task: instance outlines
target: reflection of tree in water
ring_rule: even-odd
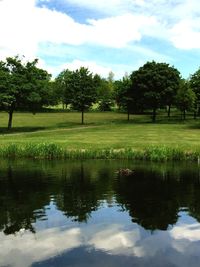
[[[85,166],[81,163],[73,169],[71,171],[69,176],[63,181],[62,191],[55,198],[56,203],[59,209],[62,210],[67,217],[72,217],[74,221],[82,222],[86,222],[90,216],[91,212],[97,210],[100,204],[101,204],[101,200],[105,198],[104,194],[109,186],[109,176],[105,174],[105,170],[99,173],[95,172],[95,177],[92,172],[92,169]]]
[[[121,176],[117,177],[115,172],[119,166],[117,162],[110,163],[100,161],[76,162],[60,163],[35,164],[38,167],[26,166],[25,168],[10,164],[0,170],[0,228],[6,234],[14,233],[23,228],[34,232],[33,223],[37,220],[46,218],[45,210],[45,206],[48,206],[51,198],[53,196],[56,207],[64,213],[67,217],[79,222],[86,222],[93,211],[97,210],[101,205],[103,199],[112,204],[113,198],[115,197],[120,206],[128,211],[133,221],[150,230],[160,229],[165,230],[168,226],[177,223],[179,208],[186,207],[191,215],[200,221],[200,186],[198,168],[163,168],[158,167],[154,168],[138,165],[131,167],[135,170],[133,176]]]
[[[189,171],[189,172],[180,169],[178,173],[177,172],[166,171],[163,177],[163,172],[155,171],[144,169],[136,169],[135,174],[127,177],[120,176],[116,184],[117,198],[118,203],[124,208],[129,211],[132,220],[147,229],[154,230],[158,229],[165,230],[171,225],[176,224],[178,217],[178,213],[181,207],[188,207],[191,214],[198,219],[200,214],[200,205],[198,200],[200,200],[200,185],[197,173]]]
[[[53,195],[56,206],[67,216],[80,222],[86,221],[90,217],[90,213],[98,208],[102,200],[106,197],[111,198],[112,192],[108,195],[104,195],[107,189],[108,188],[112,188],[111,180],[108,176],[114,172],[105,166],[101,168],[93,164],[85,165],[79,161],[74,164],[64,164],[64,165],[49,163],[46,166],[38,164],[38,166],[25,164],[19,167],[15,164],[6,164],[6,167],[1,169],[0,178],[0,230],[3,230],[5,234],[13,234],[17,232],[21,229],[25,229],[34,232],[33,223],[37,220],[46,219],[46,213],[45,206],[48,206],[51,198]]]
[[[181,177],[182,178],[180,181],[182,187],[181,194],[181,201],[182,207],[188,207],[189,214],[193,217],[197,219],[198,222],[200,222],[200,174],[198,169],[197,167],[196,171],[186,171],[182,172]]]
[[[4,231],[5,234],[13,234],[23,228],[24,229],[29,230],[33,232],[35,231],[32,225],[37,219],[44,216],[45,214],[43,207],[49,203],[48,197],[45,192],[47,185],[44,181],[42,173],[37,171],[29,172],[27,178],[27,173],[22,170],[15,170],[14,174],[11,166],[8,166],[6,174],[0,181],[0,229]],[[40,210],[41,212],[35,213],[36,210]]]

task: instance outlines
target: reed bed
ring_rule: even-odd
[[[67,148],[55,143],[37,143],[39,144],[32,143],[20,144],[11,143],[4,145],[0,146],[0,158],[20,158],[43,159],[50,159],[48,160],[57,159],[126,159],[135,160],[154,161],[158,162],[173,161],[195,161],[200,163],[200,150],[192,151],[184,149],[180,147],[174,147],[174,148],[162,145],[162,146],[151,145],[142,149],[127,148],[115,149],[105,148],[107,149],[67,149]]]

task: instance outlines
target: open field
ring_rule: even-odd
[[[158,117],[158,122],[153,124],[148,115],[142,115],[132,116],[130,123],[126,119],[126,114],[114,113],[109,112],[107,113],[86,113],[85,118],[86,124],[82,126],[80,123],[80,113],[39,113],[35,115],[28,113],[14,113],[13,128],[10,133],[6,133],[7,113],[0,113],[0,125],[2,126],[0,136],[0,142],[1,146],[6,146],[13,143],[19,145],[49,143],[53,143],[60,146],[64,149],[75,150],[88,149],[86,150],[113,149],[127,149],[132,148],[137,150],[141,150],[153,145],[159,147],[166,146],[169,148],[179,148],[186,151],[200,151],[200,121],[191,118],[185,121],[177,120],[177,118],[172,118],[169,120],[165,117]]]

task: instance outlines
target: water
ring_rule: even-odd
[[[186,164],[162,164],[136,163],[125,161],[69,161],[65,162],[11,161],[0,161],[0,267],[8,267],[54,267],[86,267],[113,267],[123,266],[174,267],[195,267],[200,266],[200,171],[198,165]],[[134,172],[129,175],[116,173],[121,168],[129,168]]]

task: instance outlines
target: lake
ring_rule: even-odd
[[[189,163],[154,164],[147,162],[119,161],[115,160],[59,161],[7,161],[1,160],[0,165],[0,267],[68,267],[104,267],[132,266],[165,267],[200,267],[200,165]],[[122,171],[128,169],[132,171]]]

